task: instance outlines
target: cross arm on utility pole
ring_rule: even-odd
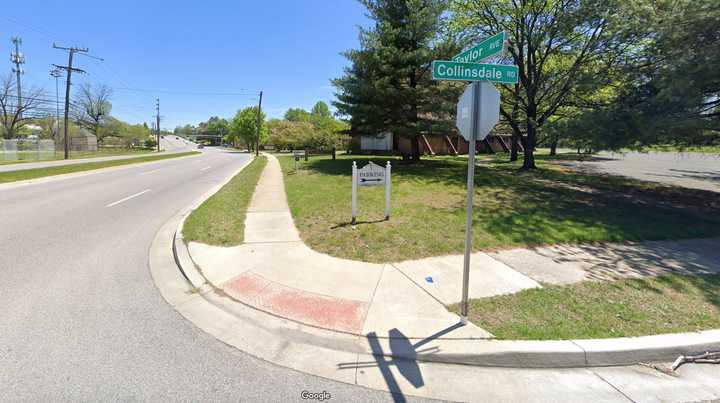
[[[81,69],[68,66],[62,66],[54,64],[51,64],[58,69],[80,73],[87,74],[87,72]]]
[[[54,43],[53,44],[53,48],[57,49],[70,51],[75,52],[88,52],[89,50],[88,48],[70,47],[65,47],[59,46]]]

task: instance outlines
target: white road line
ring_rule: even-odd
[[[140,173],[139,175],[145,175],[156,172],[160,171],[162,169],[157,169],[153,170]]]
[[[109,204],[105,206],[107,207],[112,207],[119,204],[139,196],[150,191],[152,189],[147,189],[142,191],[124,198]]]
[[[205,167],[200,169],[200,171],[204,171],[211,168],[211,166],[207,166]]]

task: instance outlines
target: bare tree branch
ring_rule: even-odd
[[[17,137],[19,132],[33,117],[33,112],[37,110],[41,103],[42,89],[33,88],[23,94],[21,103],[19,102],[16,92],[16,84],[12,75],[6,74],[0,78],[0,124],[3,130],[3,137],[7,139]]]

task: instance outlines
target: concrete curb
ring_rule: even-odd
[[[308,339],[319,333],[342,339],[344,347],[333,351],[344,351],[351,354],[374,355],[415,361],[493,367],[526,368],[576,368],[631,365],[641,362],[672,361],[680,355],[699,353],[711,350],[720,350],[720,330],[626,338],[577,340],[525,341],[502,340],[438,339],[420,341],[424,348],[420,351],[413,345],[411,340],[358,336],[315,327],[293,321],[235,301],[221,293],[207,281],[193,260],[182,237],[183,223],[191,211],[227,183],[241,168],[223,183],[204,195],[197,203],[172,220],[175,226],[165,243],[171,246],[156,253],[171,259],[177,276],[184,280],[188,298],[199,297],[218,309],[221,305],[224,312],[232,311],[263,318],[262,323],[269,324],[271,328],[289,326],[294,329],[293,335],[296,339],[284,338],[281,344],[296,343],[305,347]],[[237,344],[219,337],[223,341],[251,354],[256,355],[246,344]],[[205,331],[214,335],[213,330],[188,318]],[[156,284],[164,295],[162,281],[156,280]],[[177,300],[177,296],[165,299],[172,304]],[[206,312],[211,317],[219,313]],[[274,362],[271,356],[268,360]]]

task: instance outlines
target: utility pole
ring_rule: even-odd
[[[263,91],[260,91],[259,96],[259,100],[257,116],[257,126],[256,147],[256,156],[260,155],[259,154],[260,133],[261,127],[261,107],[262,103]]]
[[[159,98],[156,98],[156,125],[157,145],[157,152],[160,152],[160,109]]]
[[[21,117],[22,100],[21,81],[21,74],[24,74],[24,70],[21,66],[25,63],[24,55],[20,51],[20,46],[22,43],[22,39],[19,37],[12,37],[11,40],[15,46],[15,52],[11,54],[11,60],[16,66],[11,70],[16,73],[17,87],[17,99],[18,117]]]
[[[60,116],[59,107],[59,88],[58,79],[62,74],[59,68],[53,68],[55,69],[51,70],[50,75],[55,78],[56,84],[56,118],[55,122],[57,126],[57,131],[55,134],[56,140],[59,133],[60,126],[59,128],[59,114]]]
[[[53,48],[68,51],[69,57],[67,66],[53,65],[57,68],[66,70],[66,90],[65,99],[64,122],[64,159],[69,159],[69,140],[68,135],[69,113],[70,90],[71,86],[71,76],[72,72],[85,73],[85,70],[74,68],[72,66],[74,53],[86,53],[90,50],[86,48],[68,47],[62,47],[58,46],[53,43]]]

